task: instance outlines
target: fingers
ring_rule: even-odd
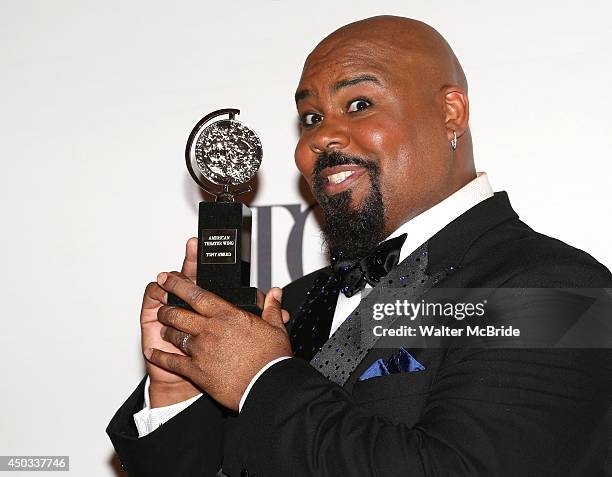
[[[190,356],[182,356],[178,354],[165,352],[154,348],[147,348],[144,352],[146,359],[152,363],[157,365],[165,369],[186,377],[189,377],[193,368]]]
[[[151,282],[146,287],[143,299],[142,309],[153,309],[159,307],[160,303],[165,305],[167,302],[167,292],[162,288],[155,282]]]
[[[204,324],[203,319],[224,316],[235,312],[235,306],[213,293],[198,287],[182,273],[174,272],[163,272],[158,275],[158,286],[167,292],[173,293],[191,306],[195,313],[175,307],[162,307],[157,314],[160,322],[191,334],[196,334],[200,333]],[[287,323],[290,318],[289,313],[281,308],[282,292],[281,288],[272,288],[266,297],[258,290],[256,303],[266,311],[265,318],[269,323],[277,325]]]
[[[157,283],[166,291],[174,294],[183,300],[192,307],[195,312],[206,317],[222,316],[229,313],[235,309],[233,305],[213,293],[199,287],[183,274],[176,272],[163,272],[158,275]]]
[[[288,311],[284,309],[282,309],[281,312],[282,316],[282,320],[285,325],[290,319],[290,315]]]
[[[163,326],[160,331],[160,334],[163,339],[168,342],[171,343],[178,348],[188,355],[191,355],[192,334],[186,333],[167,326]]]
[[[163,306],[158,310],[157,315],[158,321],[162,323],[192,335],[198,335],[202,330],[206,318],[191,311],[179,307],[171,306]]]
[[[283,323],[281,304],[282,296],[282,290],[279,288],[272,288],[266,296],[263,309],[262,316],[263,319],[270,324],[277,326],[282,325]]]
[[[198,238],[192,237],[187,241],[186,246],[186,251],[181,270],[181,272],[195,282],[197,273],[197,252]]]

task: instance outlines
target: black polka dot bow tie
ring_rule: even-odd
[[[339,282],[340,289],[345,296],[350,297],[364,289],[367,284],[374,286],[398,264],[400,255],[401,248],[408,234],[403,234],[379,244],[372,254],[362,259],[347,260],[342,258],[341,254],[334,254],[331,259],[333,272]]]

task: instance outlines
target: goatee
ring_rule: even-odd
[[[377,164],[355,156],[346,155],[337,151],[326,154],[321,154],[317,160],[313,173],[313,193],[323,212],[322,233],[328,253],[332,256],[339,256],[349,260],[362,258],[366,256],[385,238],[384,231],[384,219],[385,211],[380,184],[380,171]],[[321,171],[326,168],[346,164],[354,164],[364,167],[368,172],[371,186],[368,194],[357,208],[351,206],[352,198],[352,190],[348,190],[329,196],[325,192],[325,186],[327,179],[321,177]]]

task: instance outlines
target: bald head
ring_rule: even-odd
[[[432,27],[417,20],[394,16],[377,16],[345,25],[332,33],[322,40],[308,57],[304,65],[304,69],[330,60],[340,48],[358,54],[366,49],[369,54],[380,57],[383,62],[391,61],[395,65],[418,76],[435,87],[453,84],[460,86],[467,92],[467,81],[463,70],[453,51],[444,38]]]

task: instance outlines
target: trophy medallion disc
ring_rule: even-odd
[[[260,139],[251,129],[234,119],[222,119],[207,126],[199,133],[195,146],[195,154],[196,164],[201,174],[210,182],[220,185],[237,185],[245,183],[255,175],[260,166],[262,158],[262,148]]]

